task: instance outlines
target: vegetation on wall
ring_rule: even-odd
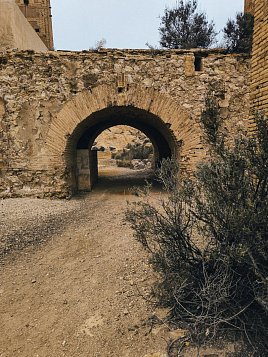
[[[209,22],[205,13],[198,11],[198,4],[197,0],[179,0],[173,8],[165,8],[164,14],[161,18],[161,22],[159,30],[160,36],[160,44],[162,48],[179,49],[202,48],[208,48],[215,44],[217,35],[215,31],[215,26],[213,22]],[[226,24],[223,30],[223,44],[229,53],[250,53],[252,49],[254,22],[254,16],[248,13],[237,13],[235,20],[229,19]],[[147,44],[150,48],[152,47]]]
[[[223,31],[224,33],[224,43],[229,53],[250,53],[252,49],[253,36],[254,24],[254,16],[248,13],[242,14],[244,13],[238,13],[235,20],[229,19]]]
[[[214,42],[216,34],[214,24],[213,22],[208,22],[206,14],[197,10],[198,4],[196,0],[189,0],[185,1],[181,0],[172,8],[166,8],[164,14],[161,18],[161,25],[159,29],[160,37],[160,45],[164,48],[179,49],[181,48],[185,49],[202,47],[205,48],[210,47]]]

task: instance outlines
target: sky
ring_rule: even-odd
[[[55,48],[63,50],[87,50],[96,46],[96,43],[102,39],[106,40],[105,48],[147,48],[146,42],[155,47],[159,47],[159,36],[158,29],[160,25],[160,16],[163,15],[165,7],[173,7],[177,0],[66,0],[51,0]],[[218,32],[225,26],[228,18],[234,18],[236,13],[243,11],[244,0],[199,0],[199,9],[205,11],[209,20],[213,20],[216,26]]]

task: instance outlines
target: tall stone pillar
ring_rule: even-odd
[[[54,46],[53,42],[52,19],[51,11],[50,0],[15,0],[22,12],[44,43],[48,49],[53,50]]]
[[[255,0],[245,0],[244,7],[244,11],[245,13],[249,13],[253,15],[254,13],[254,4]]]
[[[253,112],[259,111],[268,116],[268,0],[255,0],[255,10],[254,14],[255,18],[254,31],[253,45],[252,62],[252,72],[251,95],[251,104]]]
[[[23,15],[14,0],[0,0],[0,51],[4,51],[8,49],[29,50],[33,50],[39,52],[47,52],[48,49],[27,20]]]
[[[92,188],[97,181],[98,179],[98,166],[97,151],[85,149],[80,149],[78,150],[77,151],[77,187],[78,191],[91,191]]]

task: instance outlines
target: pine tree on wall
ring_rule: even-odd
[[[178,49],[183,48],[185,49],[202,47],[205,48],[210,47],[214,42],[216,35],[214,23],[207,20],[206,14],[197,10],[198,3],[197,0],[179,0],[173,8],[166,8],[164,14],[161,18],[161,25],[159,29],[160,35],[160,45],[164,48],[169,48]]]
[[[254,26],[254,16],[249,13],[238,13],[235,20],[229,19],[224,29],[224,38],[225,44],[229,53],[250,53],[252,49],[253,36]]]

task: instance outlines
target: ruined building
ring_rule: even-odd
[[[19,7],[22,12],[44,43],[48,49],[52,50],[54,46],[53,43],[52,20],[50,0],[16,0],[16,2],[19,6]]]
[[[107,50],[73,52],[49,51],[36,34],[45,34],[48,47],[52,48],[51,22],[47,28],[49,1],[42,1],[46,6],[45,12],[27,13],[33,22],[31,27],[13,0],[1,0],[0,5],[0,21],[9,21],[0,30],[0,197],[32,196],[41,197],[66,197],[78,190],[90,189],[97,176],[97,157],[91,150],[94,141],[104,130],[116,125],[128,125],[142,131],[151,141],[154,147],[156,162],[171,156],[177,157],[183,170],[191,172],[209,152],[204,139],[204,131],[200,121],[200,116],[204,108],[206,95],[212,87],[219,104],[220,114],[225,121],[225,129],[232,137],[240,127],[248,128],[251,102],[254,109],[268,111],[268,75],[267,52],[268,45],[267,26],[268,0],[255,0],[255,29],[252,68],[250,56],[243,54],[226,54],[224,50],[163,50],[159,51],[145,50]],[[20,2],[23,11],[29,11],[30,0],[28,4]],[[35,0],[33,6],[42,2]]]

